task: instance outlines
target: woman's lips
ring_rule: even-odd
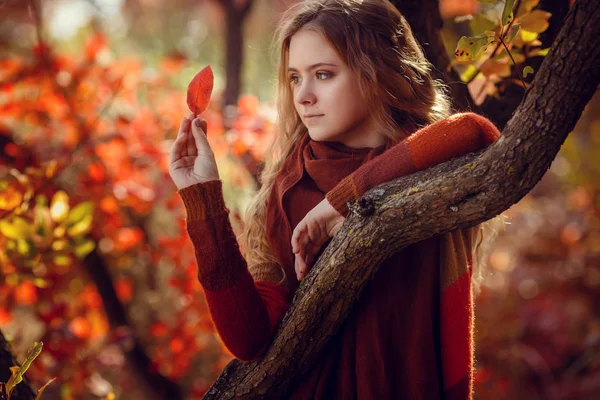
[[[305,119],[307,122],[311,122],[314,121],[323,116],[324,115],[316,115],[312,116],[306,116]]]

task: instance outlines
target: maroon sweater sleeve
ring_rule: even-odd
[[[456,157],[485,148],[500,136],[499,130],[486,118],[471,112],[459,113],[421,128],[406,139],[392,147],[377,157],[365,163],[350,175],[345,178],[326,194],[327,201],[343,216],[347,217],[349,211],[347,201],[355,201],[367,191],[374,187],[393,180],[428,168]]]
[[[213,322],[224,344],[235,357],[244,361],[249,361],[260,357],[269,347],[279,324],[290,304],[287,291],[283,285],[266,281],[254,281],[248,270],[246,261],[242,255],[228,216],[230,211],[225,206],[222,189],[222,181],[214,180],[183,188],[177,192],[183,200],[187,215],[186,222],[187,231],[194,247],[198,268],[198,278],[203,288]]]

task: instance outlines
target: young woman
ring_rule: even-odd
[[[444,88],[430,77],[431,67],[401,14],[386,0],[313,0],[295,4],[283,17],[279,30],[281,48],[278,85],[279,134],[267,155],[261,178],[262,186],[246,216],[246,226],[241,238],[242,252],[231,227],[215,160],[206,138],[206,123],[193,115],[184,118],[171,152],[170,172],[185,206],[187,229],[194,246],[200,278],[215,326],[228,349],[240,360],[256,359],[266,352],[298,286],[348,215],[347,201],[355,200],[372,187],[490,145],[500,134],[490,121],[473,113],[451,114]],[[410,246],[386,260],[316,364],[298,383],[288,397],[294,399],[465,399],[471,397],[473,356],[472,335],[472,257],[476,228],[436,236]]]

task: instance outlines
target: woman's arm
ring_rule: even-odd
[[[226,346],[236,358],[247,361],[257,358],[269,347],[278,326],[289,306],[287,289],[282,285],[267,281],[254,281],[248,270],[247,264],[241,253],[228,216],[229,212],[224,203],[221,180],[213,180],[184,188],[178,191],[186,209],[187,216],[186,221],[187,230],[194,247],[198,268],[198,278],[204,290],[213,321],[220,336]]]
[[[485,117],[470,112],[456,114],[420,129],[403,141],[392,147],[377,157],[364,164],[354,172],[343,180],[326,194],[327,201],[343,216],[347,217],[348,213],[347,200],[355,201],[367,191],[386,182],[423,170],[456,157],[485,148],[500,136],[498,129]]]

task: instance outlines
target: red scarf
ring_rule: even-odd
[[[322,197],[342,180],[366,162],[378,156],[391,147],[391,143],[374,148],[351,148],[341,143],[325,141],[321,142],[312,140],[309,135],[305,134],[283,165],[281,173],[276,177],[267,208],[266,224],[272,224],[276,229],[266,229],[270,234],[269,238],[276,256],[285,270],[287,276],[289,292],[293,294],[299,283],[296,278],[294,267],[294,258],[291,246],[292,224],[283,207],[284,196],[303,178],[303,173],[307,173],[322,193]],[[322,249],[326,248],[327,242]]]

